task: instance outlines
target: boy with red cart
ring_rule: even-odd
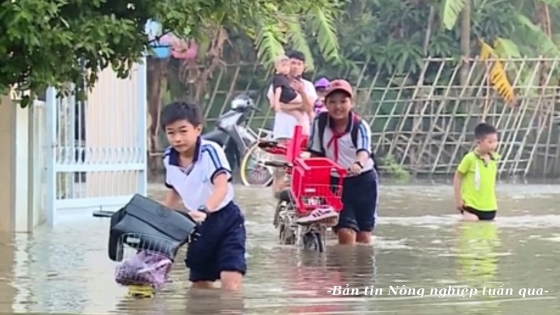
[[[318,115],[314,120],[308,144],[308,149],[312,157],[326,157],[349,170],[350,174],[343,181],[342,200],[343,206],[338,223],[334,229],[338,236],[339,244],[371,243],[371,235],[375,225],[376,211],[378,200],[378,178],[371,152],[371,134],[369,125],[353,112],[353,91],[351,86],[346,80],[336,80],[331,82],[325,96],[325,105],[328,111]]]

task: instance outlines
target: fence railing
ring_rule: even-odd
[[[494,60],[475,59],[459,61],[450,59],[425,59],[420,69],[406,73],[388,73],[377,71],[374,64],[359,63],[353,68],[343,69],[329,78],[346,78],[356,86],[356,111],[370,122],[378,156],[382,158],[388,157],[414,174],[451,174],[464,154],[473,148],[474,141],[471,131],[478,122],[485,121],[496,126],[500,133],[500,144],[498,149],[502,158],[499,168],[501,175],[514,175],[544,177],[560,175],[560,142],[559,131],[560,103],[557,97],[560,91],[560,59],[529,58]],[[250,124],[254,127],[263,127],[273,118],[264,95],[269,83],[268,71],[255,64],[226,65],[215,72],[207,86],[205,100],[205,114],[210,124],[229,107],[229,102],[235,94],[250,90],[260,92],[256,102],[263,110],[262,114],[250,116]],[[307,78],[314,80],[315,74],[308,74]]]

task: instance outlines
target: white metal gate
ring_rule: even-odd
[[[89,92],[85,102],[77,101],[74,96],[57,98],[55,89],[48,89],[46,97],[46,132],[45,147],[47,220],[50,226],[55,225],[58,215],[95,210],[113,211],[124,205],[134,193],[147,194],[146,153],[146,117],[147,113],[146,80],[146,61],[135,68],[128,79],[118,79],[112,69],[107,69],[100,73],[99,80],[93,90]]]

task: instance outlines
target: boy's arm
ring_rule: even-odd
[[[469,170],[471,165],[471,160],[469,155],[466,155],[461,161],[455,173],[453,181],[453,185],[454,197],[456,205],[462,205],[463,201],[461,195],[461,188],[463,176],[468,173]]]
[[[322,152],[321,139],[319,139],[319,125],[318,121],[319,117],[318,115],[313,121],[313,122],[310,133],[307,146],[307,151],[310,152],[312,157],[324,157],[324,154]]]
[[[231,170],[228,160],[222,148],[210,143],[206,148],[210,156],[210,160],[208,167],[209,175],[209,179],[213,185],[213,190],[205,205],[209,212],[216,211],[228,193],[229,185],[232,179]]]
[[[179,204],[181,200],[181,198],[175,189],[173,185],[171,185],[167,178],[167,166],[169,163],[169,149],[168,149],[164,152],[163,161],[165,171],[164,178],[164,185],[169,189],[164,200],[163,205],[169,208],[173,209],[177,209]]]
[[[177,209],[179,205],[180,199],[181,201],[180,197],[173,187],[169,189],[166,195],[163,205],[171,209]]]
[[[356,160],[360,162],[364,166],[370,158],[371,152],[371,131],[368,123],[363,120],[362,119],[358,127],[357,140],[356,147],[357,145],[356,152]]]

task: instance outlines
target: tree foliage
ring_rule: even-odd
[[[68,82],[84,82],[85,86],[91,88],[95,84],[99,71],[111,66],[121,78],[127,77],[131,67],[149,48],[149,41],[145,33],[146,22],[151,19],[161,22],[164,31],[171,31],[179,37],[197,40],[204,36],[206,30],[217,25],[225,25],[240,32],[253,34],[259,41],[261,54],[274,51],[266,48],[264,39],[267,25],[275,25],[278,29],[279,21],[295,20],[295,14],[310,12],[322,6],[326,9],[335,7],[331,1],[325,0],[316,1],[309,5],[283,0],[235,0],[231,1],[213,0],[125,0],[0,0],[0,93],[16,87],[21,90],[36,92],[51,86],[63,91]],[[285,39],[281,32],[272,38],[280,43]],[[319,37],[332,39],[332,33],[320,33]],[[324,49],[332,56],[333,50],[323,45]]]

